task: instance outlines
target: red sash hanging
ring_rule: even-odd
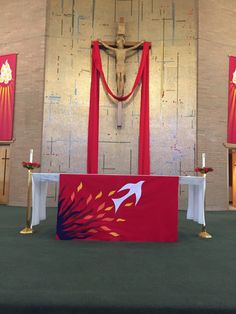
[[[98,41],[93,41],[92,58],[92,73],[91,77],[90,100],[89,120],[88,129],[87,167],[87,173],[98,173],[98,147],[99,125],[99,78],[101,77],[104,87],[107,93],[118,101],[123,101],[128,99],[134,92],[140,81],[142,81],[141,97],[140,116],[139,143],[138,172],[141,175],[150,175],[150,167],[149,128],[149,52],[150,42],[144,42],[141,60],[138,72],[134,84],[130,93],[125,96],[120,97],[114,94],[109,87],[105,78],[102,66]]]

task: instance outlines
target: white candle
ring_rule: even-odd
[[[30,149],[30,151],[29,162],[31,162],[32,164],[33,160],[33,149]]]
[[[206,163],[206,154],[204,153],[202,153],[202,167],[205,167]]]

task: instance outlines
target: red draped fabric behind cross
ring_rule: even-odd
[[[16,54],[9,55],[0,56],[0,141],[7,141],[12,140],[13,134],[13,125],[14,105],[15,83],[16,61]]]
[[[236,144],[236,57],[230,56],[229,61],[229,86],[228,107],[228,143],[231,143]]]
[[[87,173],[98,173],[98,149],[99,127],[99,79],[101,78],[106,92],[115,99],[121,101],[127,100],[134,92],[140,82],[142,82],[141,96],[140,119],[139,142],[139,150],[138,173],[141,174],[150,174],[149,127],[149,52],[150,42],[144,42],[142,56],[138,72],[132,89],[130,93],[124,96],[120,97],[114,94],[109,87],[105,78],[102,66],[98,42],[96,40],[93,44],[92,57],[92,71],[90,95],[89,126],[88,124],[88,139],[87,162]]]

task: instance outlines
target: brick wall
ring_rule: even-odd
[[[14,135],[15,141],[11,146],[10,175],[10,186],[9,205],[19,204],[23,206],[26,202],[27,178],[26,171],[20,165],[22,160],[28,160],[30,147],[34,149],[34,159],[40,161],[41,152],[43,105],[44,79],[45,36],[46,16],[46,0],[14,0],[8,1],[0,0],[1,12],[0,27],[1,31],[0,50],[0,54],[17,53],[16,91],[15,96]]]
[[[235,36],[236,28],[235,18],[236,14],[236,4],[235,0],[198,0],[199,12],[199,28],[198,51],[198,94],[197,135],[198,156],[199,164],[201,164],[201,153],[206,152],[206,164],[213,167],[215,171],[208,175],[207,184],[207,209],[222,210],[228,208],[228,152],[223,146],[223,142],[227,142],[227,128],[228,66],[228,55],[236,55],[236,40]]]

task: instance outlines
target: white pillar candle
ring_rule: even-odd
[[[205,167],[206,163],[206,154],[204,153],[202,153],[202,167]]]
[[[30,149],[30,151],[29,162],[31,162],[32,164],[33,160],[33,149]]]

